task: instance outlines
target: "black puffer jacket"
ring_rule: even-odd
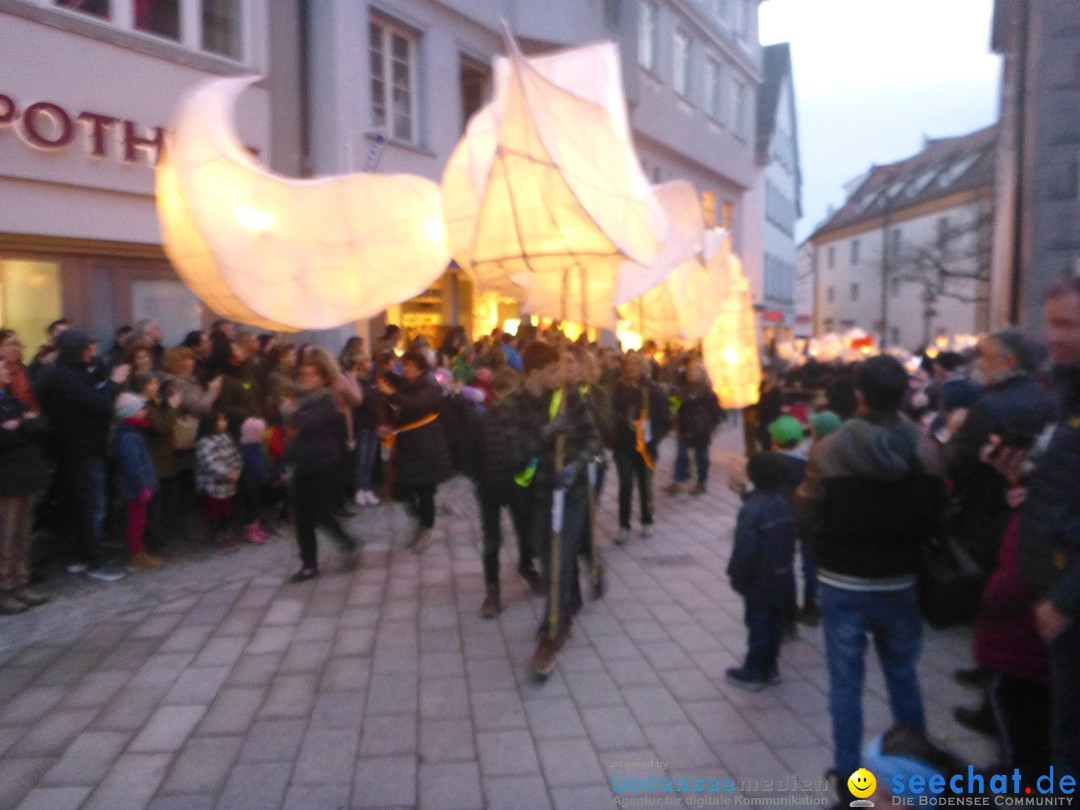
[[[677,413],[678,438],[689,447],[699,447],[708,445],[716,428],[722,420],[724,415],[717,398],[711,387],[704,383],[694,384],[687,383],[677,391],[682,403]]]
[[[511,395],[488,409],[478,417],[475,430],[473,474],[481,494],[495,495],[513,490],[517,485],[513,479],[526,468],[530,461],[539,451],[534,432],[532,436],[522,422],[522,410],[517,396]]]
[[[739,512],[736,524],[735,539],[727,571],[733,589],[754,607],[779,606],[784,604],[794,586],[793,559],[796,534],[794,518],[787,497],[776,491],[756,490],[749,494]]]
[[[438,420],[418,428],[399,432],[396,441],[397,466],[396,477],[397,483],[404,486],[437,484],[452,477],[454,473],[442,423]],[[421,420],[431,414],[440,412],[444,392],[437,384],[424,376],[413,382],[402,381],[396,392],[385,398],[394,413],[393,428],[398,429]]]
[[[51,429],[49,447],[55,459],[68,463],[77,463],[105,457],[108,447],[108,438],[115,400],[121,388],[110,380],[95,384],[88,372],[82,357],[90,342],[85,334],[76,330],[67,330],[57,337],[58,357],[55,365],[41,370],[37,394]]]
[[[344,418],[334,405],[329,388],[321,388],[300,399],[298,411],[292,416],[289,423],[295,434],[286,452],[286,461],[294,466],[299,473],[321,470],[341,463],[345,455],[346,431]]]
[[[1044,453],[1038,459],[1030,481],[1029,493],[1021,514],[1018,549],[1020,573],[1041,598],[1050,598],[1058,609],[1075,619],[1080,617],[1080,368],[1057,371],[1062,405],[1062,415],[1049,440]]]
[[[28,408],[9,392],[0,389],[0,498],[16,497],[38,493],[44,489],[46,482],[46,470],[40,444],[45,429],[40,417],[30,419],[24,418]],[[19,426],[13,429],[3,428],[3,424],[13,420],[20,420]]]

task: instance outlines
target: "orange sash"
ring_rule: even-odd
[[[392,450],[396,444],[398,434],[417,429],[432,423],[439,418],[439,413],[432,413],[420,419],[395,429],[379,440],[382,446]]]

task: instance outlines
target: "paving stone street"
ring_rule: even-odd
[[[739,428],[726,428],[714,443],[712,479],[706,496],[665,496],[658,489],[670,481],[674,442],[665,442],[657,472],[657,533],[614,547],[616,481],[612,470],[599,508],[598,532],[607,567],[608,595],[601,601],[587,600],[554,674],[544,684],[531,681],[526,670],[543,600],[529,597],[514,572],[516,548],[510,528],[503,560],[504,612],[493,622],[477,615],[484,594],[477,509],[468,483],[459,479],[439,488],[435,544],[420,557],[402,548],[411,526],[397,505],[365,509],[351,525],[368,542],[360,569],[340,574],[334,547],[322,543],[323,577],[298,585],[285,582],[297,565],[294,540],[283,536],[233,554],[189,553],[155,572],[134,575],[114,585],[68,585],[47,606],[0,622],[0,807],[24,810],[196,810],[370,808],[573,810],[614,806],[614,782],[636,778],[735,779],[736,796],[762,797],[767,808],[804,795],[826,805],[819,779],[832,760],[821,628],[804,629],[781,649],[781,684],[752,694],[724,682],[724,669],[742,662],[746,639],[740,599],[730,589],[725,576],[738,500],[726,487],[723,467],[738,464]],[[920,668],[932,736],[981,765],[995,753],[987,742],[953,722],[952,707],[978,698],[952,681],[952,670],[970,664],[968,629],[928,630]],[[864,708],[868,733],[881,732],[890,722],[881,670],[871,659]],[[652,794],[660,803],[698,806],[703,793]]]

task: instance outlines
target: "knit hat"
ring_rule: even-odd
[[[114,406],[114,410],[118,418],[122,420],[130,418],[134,416],[145,407],[146,401],[143,397],[129,392],[123,392],[117,398]]]
[[[810,425],[815,434],[818,439],[824,438],[838,429],[842,423],[841,418],[835,412],[826,410],[814,414],[809,418]]]
[[[800,422],[794,417],[790,415],[782,415],[768,425],[768,432],[776,444],[783,445],[793,441],[797,442],[802,440],[804,436],[803,428]]]
[[[266,421],[260,418],[254,417],[249,417],[241,424],[240,439],[240,444],[248,444],[261,443],[267,427]]]

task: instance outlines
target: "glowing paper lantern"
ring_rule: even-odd
[[[634,330],[651,338],[662,341],[681,340],[691,341],[701,339],[707,334],[721,312],[724,302],[730,294],[732,277],[729,265],[731,258],[729,240],[723,232],[710,230],[701,232],[703,249],[698,256],[683,262],[670,271],[666,279],[636,299],[618,308],[620,315],[630,321]]]
[[[525,310],[548,317],[613,328],[619,270],[625,260],[650,268],[667,233],[667,225],[631,145],[617,49],[611,42],[568,50],[549,56],[525,59],[508,35],[510,56],[495,61],[493,101],[474,116],[443,173],[442,192],[450,248],[458,264],[484,289],[522,296]]]
[[[731,294],[724,300],[721,314],[703,340],[703,360],[722,408],[739,409],[755,404],[760,398],[761,370],[757,341],[757,332],[749,286],[737,258],[731,256]]]
[[[255,78],[214,80],[197,89],[179,104],[166,157],[157,167],[157,201],[164,248],[181,278],[210,309],[222,316],[268,329],[289,330],[332,328],[374,314],[425,291],[449,263],[438,185],[419,176],[358,174],[299,180],[278,176],[256,162],[238,139],[230,119],[236,98]]]

